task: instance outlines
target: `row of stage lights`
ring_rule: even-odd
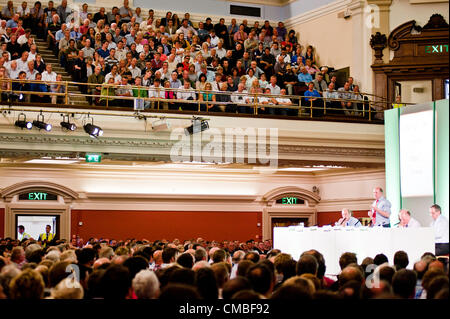
[[[48,132],[52,131],[52,125],[44,122],[44,117],[42,113],[37,115],[37,119],[32,122],[31,121],[27,121],[25,113],[20,113],[14,125],[22,129],[26,129],[30,130],[34,127],[40,130],[44,130]],[[93,124],[93,118],[87,117],[92,121],[83,125],[84,131],[92,137],[96,138],[103,135],[103,130],[99,127]],[[68,115],[63,115],[63,120],[64,121],[60,122],[61,127],[69,131],[74,131],[78,128],[74,123],[70,123]]]
[[[15,123],[15,126],[20,128],[30,130],[34,127],[40,130],[44,130],[48,132],[52,131],[52,125],[45,122],[44,116],[41,112],[33,122],[27,121],[25,113],[20,113]],[[209,123],[203,119],[194,117],[192,120],[192,124],[184,129],[186,135],[192,135],[209,129]],[[93,118],[88,115],[87,120],[88,122],[83,125],[84,131],[92,137],[97,138],[103,135],[103,130],[98,126],[94,125]],[[77,128],[76,124],[70,122],[69,115],[60,115],[64,118],[60,124],[62,128],[68,131],[75,131]],[[162,131],[170,129],[170,124],[165,120],[160,120],[152,124],[152,131]]]

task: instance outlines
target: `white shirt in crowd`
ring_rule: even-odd
[[[42,81],[49,82],[55,82],[56,80],[57,74],[54,72],[49,73],[46,71],[45,70],[42,74]]]

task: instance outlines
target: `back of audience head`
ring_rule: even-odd
[[[246,276],[250,283],[254,291],[269,298],[271,294],[275,284],[272,271],[270,269],[267,265],[262,263],[258,263],[250,267],[247,272]]]
[[[147,269],[142,269],[144,270],[139,271],[136,275],[132,281],[132,288],[138,299],[156,299],[159,294],[159,280],[154,272]]]
[[[441,290],[446,289],[448,290],[449,286],[449,280],[448,276],[443,275],[439,275],[435,277],[434,277],[427,286],[426,295],[427,299],[436,299],[437,294],[441,291]]]
[[[341,270],[342,270],[350,264],[355,263],[357,263],[357,258],[355,253],[347,252],[341,255],[339,259],[339,263]]]
[[[243,290],[247,290],[251,289],[251,286],[249,281],[246,277],[238,276],[226,282],[223,288],[222,295],[223,299],[226,300],[230,300],[234,294],[238,292]]]
[[[9,285],[9,296],[11,299],[34,300],[43,298],[45,285],[41,274],[36,271],[31,269],[28,269],[23,271],[18,275],[12,279]]]
[[[229,265],[223,262],[219,262],[221,263],[216,263],[211,266],[211,268],[214,272],[218,288],[223,288],[224,284],[228,281],[230,272]]]
[[[297,263],[296,270],[296,274],[299,276],[305,273],[309,273],[315,275],[317,275],[318,265],[317,259],[312,255],[307,254],[303,254],[300,258]]]
[[[216,300],[218,297],[218,287],[215,272],[210,268],[200,268],[195,274],[195,283],[198,292],[203,299],[208,300]]]
[[[358,264],[354,263],[352,263],[345,267],[339,275],[338,278],[339,286],[342,287],[344,286],[346,282],[352,281],[356,281],[360,283],[360,285],[364,283],[364,277],[363,272],[361,268]]]
[[[393,292],[400,297],[406,299],[414,298],[417,279],[417,275],[414,271],[406,269],[401,269],[395,273],[392,280],[392,284]]]
[[[254,263],[258,263],[260,259],[260,255],[256,252],[251,252],[247,253],[244,257],[244,260],[249,260],[253,262]]]
[[[196,289],[192,286],[183,284],[177,284],[171,283],[162,289],[159,299],[162,300],[172,301],[183,300],[194,300],[201,299],[199,294]]]
[[[378,266],[384,264],[384,263],[388,263],[388,259],[386,255],[382,254],[377,254],[374,258],[374,264]]]
[[[111,264],[105,271],[100,280],[101,290],[105,299],[111,299],[115,300],[124,299],[128,296],[131,285],[131,282],[128,268],[121,265]]]
[[[402,251],[397,251],[394,255],[394,265],[397,271],[398,270],[403,269],[407,267],[409,263],[409,260],[408,255],[406,252]]]

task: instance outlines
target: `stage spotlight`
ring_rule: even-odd
[[[88,123],[84,125],[84,129],[86,133],[90,135],[91,137],[96,138],[103,135],[103,131],[101,128],[90,123]]]
[[[193,119],[192,121],[192,125],[188,127],[185,128],[185,133],[186,135],[190,135],[198,133],[206,130],[209,129],[209,123],[205,120],[197,119]]]
[[[77,127],[76,126],[74,123],[70,123],[69,118],[69,116],[63,116],[63,120],[60,124],[61,126],[62,127],[70,131],[75,131]],[[66,119],[67,117],[67,121],[64,121]]]
[[[22,129],[23,129],[25,128],[29,130],[32,129],[33,124],[31,122],[27,121],[26,122],[26,117],[24,113],[20,113],[18,117],[18,119],[15,123],[15,126],[20,127]],[[23,116],[23,119],[21,119],[21,116]]]
[[[52,125],[44,122],[44,117],[42,113],[38,115],[37,120],[34,120],[33,122],[33,126],[34,126],[40,130],[43,129],[48,132],[51,131],[52,127]]]

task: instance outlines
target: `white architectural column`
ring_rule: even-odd
[[[369,43],[370,37],[370,31],[367,27],[365,21],[365,15],[364,11],[365,5],[365,1],[355,0],[350,4],[348,8],[351,12],[353,41],[352,53],[353,57],[353,67],[350,71],[350,75],[355,79],[356,83],[360,85],[360,90],[364,92],[371,93],[372,91],[372,71],[370,67],[372,63],[371,50]]]

